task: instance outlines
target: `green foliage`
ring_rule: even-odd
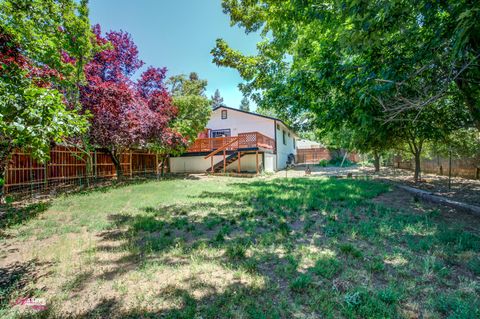
[[[51,141],[60,142],[66,137],[73,135],[79,135],[86,131],[87,125],[86,119],[66,107],[63,101],[63,97],[58,91],[37,87],[33,85],[25,84],[25,80],[18,79],[14,84],[9,81],[0,81],[0,96],[2,97],[0,103],[0,143],[4,148],[23,147],[26,151],[30,151],[36,158],[43,159],[47,159]],[[18,81],[23,84],[18,85]]]
[[[223,101],[224,101],[220,94],[220,93],[218,89],[216,89],[213,96],[211,98],[212,109],[214,109],[223,105]]]
[[[0,57],[0,115],[0,178],[3,178],[4,170],[11,151],[15,148],[22,148],[41,160],[48,159],[50,142],[61,142],[67,137],[74,135],[78,136],[86,132],[87,122],[85,117],[78,114],[79,102],[78,84],[84,81],[84,67],[91,57],[95,48],[92,41],[93,36],[88,17],[87,1],[24,0],[20,1],[2,0],[0,4]]]
[[[172,99],[174,104],[178,109],[179,113],[174,123],[174,128],[190,141],[192,141],[197,137],[198,133],[204,130],[211,114],[210,103],[206,97],[197,95],[187,95],[185,96],[176,96]]]
[[[257,0],[251,1],[223,0],[223,9],[230,17],[232,24],[244,28],[246,32],[260,32],[262,39],[257,45],[258,55],[247,56],[233,49],[222,39],[218,39],[212,53],[215,64],[236,69],[245,81],[241,88],[244,93],[253,96],[259,108],[272,108],[278,113],[288,114],[291,119],[308,113],[307,124],[315,133],[349,149],[380,152],[398,148],[405,149],[418,159],[426,143],[445,140],[452,132],[475,125],[480,130],[480,90],[478,84],[480,77],[480,47],[478,19],[480,14],[480,3],[463,0],[450,3],[423,1],[412,2],[370,1],[345,1],[316,6],[307,1],[276,1]]]
[[[246,255],[246,246],[240,243],[234,243],[236,244],[229,245],[226,250],[226,255],[231,259],[236,260],[240,260],[245,259]]]
[[[125,185],[60,197],[44,208],[37,207],[23,213],[19,207],[7,212],[11,220],[0,232],[5,244],[35,241],[39,245],[16,245],[22,254],[48,253],[56,256],[54,265],[42,265],[54,295],[70,288],[80,295],[94,294],[100,298],[118,293],[119,303],[131,298],[143,301],[157,298],[160,290],[163,297],[161,305],[152,304],[148,314],[143,307],[127,306],[117,311],[113,317],[157,316],[190,318],[196,315],[206,318],[218,316],[219,311],[224,317],[244,316],[266,318],[314,317],[337,318],[402,318],[404,304],[417,304],[432,317],[477,318],[479,309],[477,276],[475,262],[480,256],[475,244],[465,252],[465,242],[474,242],[478,221],[474,219],[457,219],[453,224],[448,216],[430,212],[420,202],[410,207],[407,200],[401,210],[373,199],[390,188],[377,181],[318,178],[274,179],[240,179],[219,177],[199,180],[179,178]],[[87,314],[111,318],[111,308],[92,305]],[[433,242],[428,251],[412,249],[407,241],[420,239]],[[60,273],[49,270],[72,266],[72,253],[81,267],[75,271]],[[6,296],[24,295],[25,289],[14,284],[11,290],[4,290]],[[64,300],[52,300],[50,310],[53,317],[61,316],[58,310]],[[0,316],[7,317],[17,310],[6,304],[5,309],[0,305]],[[338,232],[336,237],[325,236],[323,230],[327,225]],[[80,235],[105,240],[72,240]],[[71,309],[84,313],[84,303],[80,303]],[[360,250],[364,258],[353,258],[351,252]],[[8,258],[20,252],[1,251]],[[203,297],[194,295],[194,291],[207,292]],[[113,277],[112,281],[105,281],[104,273]],[[56,245],[41,245],[55,239]],[[31,284],[31,272],[24,276]],[[307,226],[308,233],[302,232],[302,224]],[[89,270],[98,275],[88,277]],[[287,229],[291,230],[289,236],[284,235]]]
[[[329,163],[329,161],[325,159],[323,159],[319,161],[319,166],[322,167],[326,167]]]
[[[466,300],[462,298],[457,294],[453,293],[442,293],[439,297],[435,299],[434,305],[435,309],[443,315],[449,318],[456,318],[461,319],[474,318],[480,316],[480,305],[477,298],[473,296],[467,297]]]
[[[192,143],[195,140],[200,132],[204,130],[207,123],[210,117],[211,111],[211,102],[205,95],[207,81],[200,79],[196,73],[192,72],[188,78],[184,75],[180,75],[174,76],[169,79],[170,90],[173,97],[173,103],[178,109],[178,116],[172,126]]]
[[[349,255],[356,258],[361,258],[363,255],[361,251],[356,248],[353,244],[349,243],[344,243],[346,244],[340,244],[339,247],[340,251],[345,254]]]
[[[340,262],[333,256],[323,256],[317,260],[313,269],[313,271],[315,274],[323,277],[329,279],[336,275],[339,272],[340,268]]]
[[[247,97],[243,97],[241,101],[241,103],[239,107],[240,110],[248,112],[250,111],[250,106],[249,101]]]
[[[301,274],[293,280],[290,284],[290,289],[295,292],[299,293],[303,292],[309,288],[312,284],[313,280],[310,274]]]

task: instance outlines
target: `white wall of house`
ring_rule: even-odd
[[[274,154],[269,153],[265,153],[264,155],[265,161],[265,171],[268,172],[275,172],[276,170],[276,157],[278,157]]]
[[[221,107],[213,111],[209,121],[206,127],[211,130],[219,130],[230,129],[231,136],[236,136],[240,133],[254,132],[258,132],[276,140],[276,154],[269,153],[259,154],[260,169],[263,167],[263,158],[265,161],[265,172],[273,172],[285,168],[289,153],[296,155],[296,143],[293,141],[296,137],[295,133],[285,126],[282,122],[260,116],[239,111],[233,109]],[[170,168],[172,173],[205,172],[211,165],[211,159],[204,159],[204,156],[184,156],[170,158]],[[256,172],[256,162],[254,154],[249,154],[241,158],[241,171]],[[238,162],[235,161],[227,167],[227,171],[237,171]],[[214,164],[223,159],[222,155],[214,156]],[[222,110],[227,110],[227,118],[222,120]],[[283,138],[283,132],[285,132],[285,145]]]
[[[277,151],[277,170],[285,169],[289,153],[290,154],[296,154],[296,150],[294,140],[296,137],[291,130],[289,130],[282,122],[277,121],[277,126],[275,130],[276,131]],[[283,137],[285,133],[285,142]]]
[[[204,160],[204,156],[184,156],[180,157],[170,157],[170,171],[173,173],[205,173],[207,169],[211,168],[211,158],[205,159]],[[241,167],[241,172],[256,172],[256,159],[255,154],[248,154],[241,157],[240,161]],[[227,171],[232,172],[237,172],[238,165],[238,161],[236,161],[227,166]],[[262,154],[258,154],[259,170],[261,170],[263,166],[263,161]],[[214,165],[219,161],[223,160],[223,155],[214,156]],[[270,170],[265,171],[273,171],[273,169],[269,168]]]
[[[240,133],[254,132],[257,131],[271,138],[274,138],[274,120],[230,109],[219,108],[213,111],[210,119],[206,127],[211,130],[230,129],[231,131],[231,136],[236,136]],[[221,110],[227,110],[227,119],[221,119]]]

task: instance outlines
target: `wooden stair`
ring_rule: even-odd
[[[237,160],[238,158],[238,152],[236,152],[232,154],[225,158],[225,167],[226,167]],[[223,171],[224,165],[224,161],[222,158],[220,161],[216,163],[213,167],[213,171],[217,173]],[[206,171],[208,172],[212,172],[212,170],[210,166]],[[247,154],[245,153],[241,153],[240,158]]]

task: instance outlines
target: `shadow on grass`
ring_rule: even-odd
[[[4,236],[3,231],[8,228],[13,226],[22,224],[37,216],[48,209],[50,205],[48,202],[41,202],[37,203],[24,205],[8,205],[0,206],[0,237]]]
[[[127,272],[140,270],[150,264],[175,269],[193,262],[212,262],[234,273],[247,273],[263,278],[266,282],[261,288],[249,286],[241,282],[235,282],[230,278],[227,286],[220,290],[197,278],[188,278],[187,289],[177,287],[164,287],[158,295],[170,305],[167,310],[154,312],[140,309],[124,310],[123,301],[115,298],[101,300],[97,305],[81,314],[79,318],[103,317],[132,318],[184,318],[253,317],[258,318],[293,317],[292,307],[305,307],[305,313],[335,317],[351,317],[374,318],[399,317],[398,308],[401,298],[397,291],[383,291],[385,282],[401,285],[403,280],[413,280],[419,273],[407,273],[407,267],[396,268],[385,264],[382,256],[386,251],[411,249],[417,255],[434,253],[436,248],[478,252],[480,241],[477,235],[450,229],[449,225],[440,226],[437,233],[430,230],[434,216],[400,213],[372,204],[368,200],[388,190],[388,186],[376,182],[327,179],[278,179],[270,181],[255,181],[248,183],[231,183],[228,188],[218,192],[206,190],[199,195],[187,197],[187,202],[143,208],[142,214],[132,215],[117,213],[109,216],[111,227],[98,235],[101,242],[94,248],[111,256],[120,253],[120,258],[96,260],[97,265],[108,270],[97,277],[102,280],[113,280]],[[313,264],[300,268],[303,250],[307,245],[317,251],[329,251],[329,255],[318,254],[312,257]],[[86,280],[92,280],[90,272],[74,278],[71,285],[80,294]],[[377,280],[366,287],[361,277],[367,273]],[[199,296],[194,294],[194,285],[201,285],[208,292]],[[345,280],[341,275],[350,272]],[[411,235],[405,237],[406,229]]]
[[[7,308],[10,304],[14,303],[17,299],[30,297],[32,292],[29,290],[34,282],[39,278],[42,268],[48,268],[52,263],[40,262],[36,259],[33,259],[26,262],[16,262],[0,268],[0,310]]]

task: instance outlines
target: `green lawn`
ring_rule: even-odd
[[[30,210],[34,216],[23,215],[13,222],[3,223],[3,237],[0,241],[0,267],[3,271],[0,283],[0,318],[31,316],[10,305],[11,301],[23,296],[46,297],[49,309],[35,316],[51,317],[114,318],[134,317],[195,318],[410,318],[472,318],[480,316],[480,252],[479,221],[474,218],[460,218],[454,222],[442,211],[411,200],[401,209],[377,199],[392,195],[387,185],[372,181],[304,178],[290,179],[238,179],[217,177],[198,180],[178,180],[156,181],[61,197],[39,210]]]

